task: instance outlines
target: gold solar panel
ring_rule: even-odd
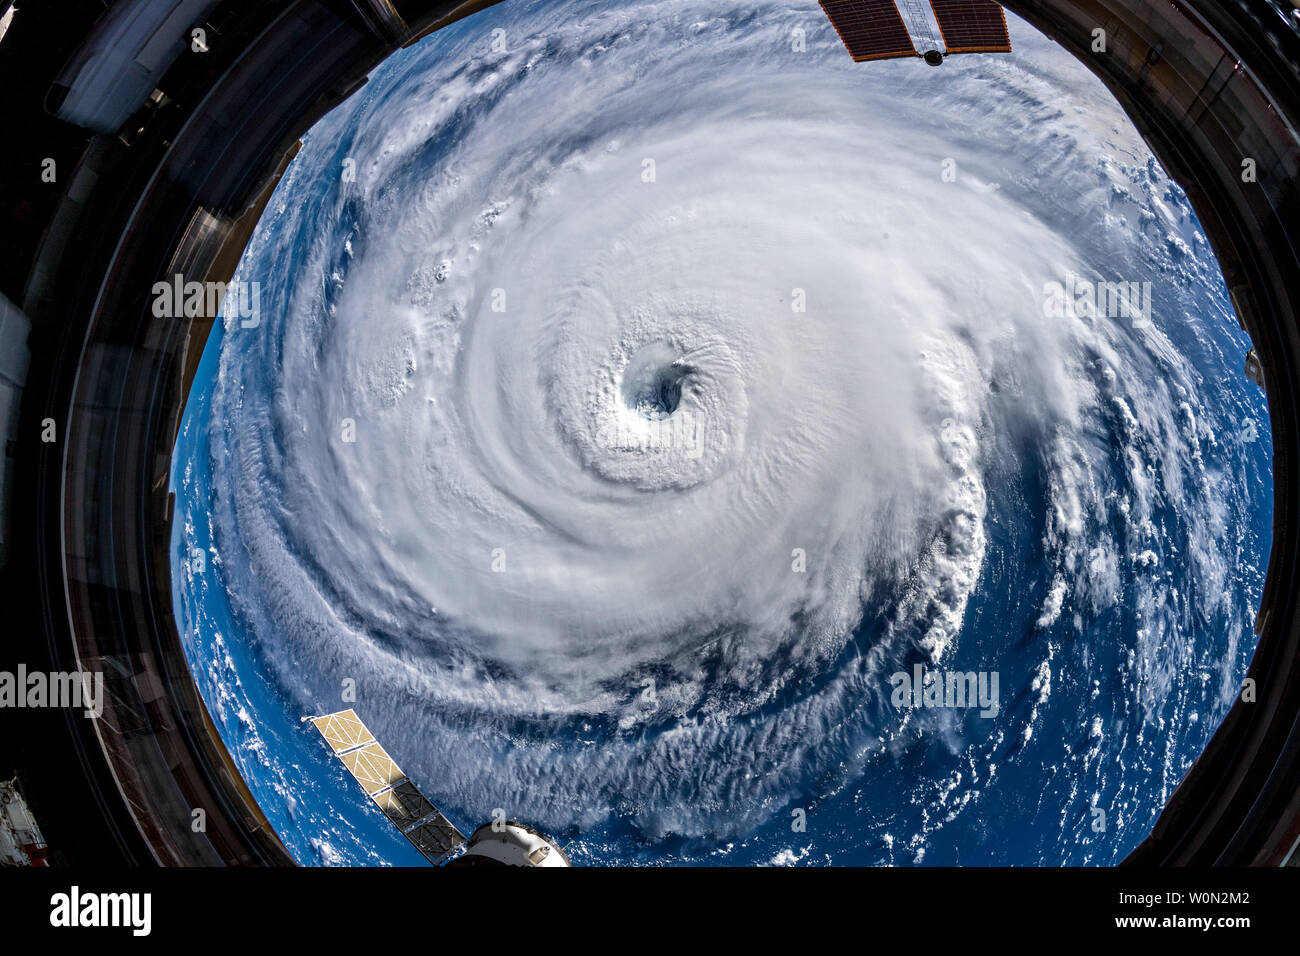
[[[464,835],[440,813],[403,773],[400,768],[351,709],[310,720],[341,762],[385,815],[426,858],[435,863],[440,862],[466,841]]]
[[[344,711],[312,719],[314,724],[336,755],[358,746],[374,742],[376,740],[353,710],[349,709]]]
[[[858,62],[918,55],[911,37],[894,0],[819,0],[820,4],[854,61]]]
[[[931,5],[948,53],[1011,52],[1008,30],[1004,12],[1001,6],[992,0],[931,0]]]
[[[380,790],[394,785],[406,777],[380,744],[376,743],[341,754],[340,758],[346,767],[361,784],[368,794],[372,795]]]

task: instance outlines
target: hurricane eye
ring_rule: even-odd
[[[629,363],[624,373],[622,393],[626,407],[650,421],[660,421],[672,415],[680,406],[683,388],[695,370],[683,359],[676,356],[674,349],[664,343],[655,343],[641,349]]]

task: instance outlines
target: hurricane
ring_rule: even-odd
[[[1241,689],[1267,557],[1272,504],[1266,405],[1241,370],[1248,344],[1192,207],[1099,81],[1045,37],[1010,17],[1014,54],[854,64],[816,4],[685,0],[549,3],[508,0],[399,51],[305,136],[259,223],[235,276],[260,288],[257,320],[227,314],[187,413],[175,471],[182,522],[173,545],[178,617],[205,701],[281,836],[304,862],[379,862],[315,778],[332,773],[297,718],[352,706],[441,810],[474,826],[499,809],[562,835],[579,862],[1113,862],[1136,844]],[[967,709],[898,701],[899,674],[993,674],[994,705]],[[211,571],[193,575],[184,561],[196,547]],[[357,793],[350,814],[379,816]]]

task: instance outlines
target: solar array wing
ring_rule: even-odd
[[[417,823],[435,809],[423,795],[408,781],[403,781],[396,786],[383,791],[372,797],[390,820],[401,829]]]
[[[338,754],[339,758],[370,795],[389,788],[404,779],[404,774],[378,742]]]
[[[427,858],[434,862],[442,860],[447,854],[465,841],[465,837],[442,815],[435,811],[429,817],[405,833],[408,840]]]
[[[819,0],[821,6],[849,52],[853,60],[857,62],[918,55],[909,32],[894,0]]]
[[[338,758],[389,819],[426,858],[435,863],[439,862],[465,841],[465,837],[416,788],[377,741],[352,709],[313,718],[312,722]]]
[[[1011,52],[1010,43],[1005,15],[1000,5],[992,0],[931,0],[931,5],[948,53]]]
[[[313,719],[314,724],[336,755],[355,747],[375,742],[375,739],[352,709],[344,711]]]

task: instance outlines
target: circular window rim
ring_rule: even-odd
[[[157,161],[135,173],[90,261],[54,256],[47,260],[68,326],[44,408],[63,407],[66,439],[36,454],[36,486],[44,489],[31,518],[44,572],[39,596],[55,661],[118,662],[126,672],[108,694],[118,708],[116,724],[95,720],[93,740],[141,838],[133,854],[159,862],[291,862],[229,760],[190,676],[171,612],[169,543],[173,503],[165,478],[188,387],[183,370],[190,325],[152,316],[146,294],[159,276],[229,277],[260,210],[306,129],[355,90],[390,52],[498,0],[399,3],[406,19],[380,16],[377,3],[344,9],[320,0],[296,0],[276,10],[151,153],[147,126],[129,146]],[[1300,216],[1284,216],[1300,208],[1300,78],[1294,68],[1300,37],[1258,29],[1268,0],[1219,5],[1219,0],[1006,0],[1004,4],[1090,68],[1113,93],[1170,176],[1185,190],[1218,258],[1242,326],[1252,337],[1269,406],[1275,454],[1273,544],[1256,630],[1259,640],[1248,674],[1258,688],[1255,702],[1238,700],[1167,804],[1153,829],[1126,864],[1284,863],[1300,841],[1300,420],[1297,408],[1300,337]],[[188,807],[211,806],[208,834],[191,833]],[[160,771],[177,779],[176,795],[159,794],[142,782]],[[1254,181],[1242,181],[1242,160],[1254,159]],[[24,419],[45,414],[24,397]],[[1106,37],[1106,53],[1094,50],[1097,29]],[[106,175],[95,189],[123,185]],[[139,722],[123,733],[128,712]]]

